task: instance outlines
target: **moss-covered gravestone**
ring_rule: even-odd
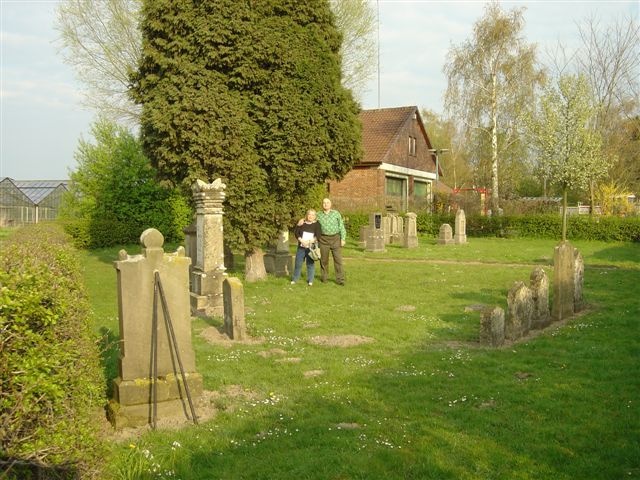
[[[142,254],[130,256],[122,249],[116,262],[120,336],[119,376],[114,381],[114,395],[108,410],[109,418],[116,428],[144,425],[151,422],[154,391],[152,379],[156,379],[155,393],[157,418],[181,416],[192,417],[179,365],[181,361],[192,400],[202,394],[202,376],[196,372],[194,353],[191,340],[191,323],[189,293],[189,260],[181,246],[174,254],[166,254],[163,249],[164,238],[160,232],[154,229],[146,229],[141,236]],[[165,318],[160,288],[164,294],[171,329]],[[157,356],[154,363],[152,348],[154,336]],[[154,332],[154,309],[156,327]],[[177,363],[176,349],[180,359]]]

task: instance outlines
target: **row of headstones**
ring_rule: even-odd
[[[381,252],[385,251],[385,245],[394,244],[398,244],[405,248],[414,248],[418,247],[417,227],[417,215],[412,212],[408,212],[404,218],[399,215],[394,213],[390,213],[384,216],[380,213],[371,213],[369,217],[369,223],[360,227],[359,236],[359,246],[367,251],[374,252]]]
[[[456,213],[455,222],[455,236],[453,233],[451,226],[448,224],[442,224],[439,230],[438,244],[446,245],[453,244],[462,244],[467,243],[466,228],[466,217],[463,210],[459,209]]]
[[[143,253],[131,256],[123,249],[114,265],[117,273],[120,337],[119,377],[114,381],[114,399],[109,403],[108,416],[116,428],[148,424],[151,401],[150,386],[153,379],[156,389],[157,412],[160,417],[178,415],[184,411],[184,379],[176,373],[176,360],[179,355],[191,396],[197,398],[203,393],[202,376],[197,373],[191,338],[191,314],[224,316],[224,332],[230,339],[243,340],[247,337],[245,317],[243,285],[238,278],[227,276],[224,266],[222,228],[222,202],[225,185],[218,179],[212,185],[199,181],[193,186],[197,209],[195,242],[187,242],[190,256],[182,246],[172,255],[163,250],[164,237],[157,229],[145,229],[140,238]],[[156,328],[153,332],[154,317]]]
[[[554,259],[554,298],[553,309],[549,308],[549,282],[546,274],[542,267],[536,267],[530,275],[530,286],[517,280],[507,294],[507,315],[501,307],[488,307],[481,312],[480,329],[480,343],[496,347],[503,345],[505,340],[514,341],[526,335],[532,330],[543,329],[555,321],[566,319],[583,308],[583,291],[584,263],[581,254],[566,241],[555,248]]]

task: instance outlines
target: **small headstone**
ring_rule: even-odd
[[[536,267],[532,272],[530,276],[530,287],[534,304],[533,316],[531,322],[531,329],[540,329],[546,327],[550,322],[549,297],[549,282],[546,273],[542,267]]]
[[[440,228],[439,233],[438,244],[446,245],[453,244],[452,233],[452,227],[448,224],[443,224]]]
[[[384,238],[385,245],[390,243],[391,241],[391,216],[387,215],[383,217],[382,222]]]
[[[417,216],[414,212],[410,212],[406,214],[406,220],[403,238],[403,248],[414,248],[418,247],[417,226]]]
[[[508,305],[508,309],[505,321],[505,337],[510,340],[516,340],[529,332],[534,309],[534,304],[531,290],[522,282],[519,281],[514,283],[513,287],[509,290],[507,301]]]
[[[225,332],[230,339],[237,340],[246,340],[247,338],[245,317],[243,285],[239,279],[235,277],[226,278],[223,285],[224,299],[224,324]]]
[[[501,346],[504,342],[505,338],[505,317],[504,310],[499,307],[488,307],[481,312],[480,327],[480,344],[485,345],[489,345],[495,347]]]
[[[556,322],[572,316],[574,312],[575,292],[575,257],[574,248],[567,240],[557,245],[554,250],[554,271],[553,294],[552,317]]]
[[[366,230],[365,243],[365,250],[371,252],[385,252],[384,233],[382,223],[382,215],[379,213],[371,213],[369,219],[369,224]]]
[[[463,209],[459,209],[456,214],[455,221],[455,229],[454,244],[463,244],[467,243],[466,228],[466,217]]]
[[[369,225],[361,225],[359,229],[359,236],[358,247],[364,249],[366,246],[366,241],[368,233],[369,227]]]
[[[574,251],[574,312],[581,311],[584,307],[583,293],[584,273],[584,263],[583,258],[580,252],[576,248]]]
[[[292,256],[289,251],[289,232],[285,230],[280,232],[278,238],[273,246],[264,254],[263,259],[266,272],[274,275],[278,277],[290,277],[293,271],[292,268]]]

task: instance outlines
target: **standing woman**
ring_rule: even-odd
[[[296,226],[294,230],[294,234],[298,241],[298,245],[296,253],[294,271],[291,284],[295,284],[301,275],[303,260],[306,259],[307,271],[307,282],[310,287],[313,283],[315,271],[315,263],[309,254],[310,250],[309,247],[319,239],[321,234],[320,225],[317,221],[316,216],[316,211],[310,208],[306,214],[304,221]]]

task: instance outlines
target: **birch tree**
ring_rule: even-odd
[[[537,110],[529,122],[532,146],[538,155],[540,163],[550,181],[560,187],[563,193],[562,240],[566,241],[567,219],[567,194],[570,189],[587,189],[591,181],[601,179],[607,174],[608,164],[606,157],[601,155],[601,136],[594,126],[598,112],[598,106],[585,76],[565,75],[559,78],[556,84],[549,85],[540,99]]]
[[[542,82],[543,75],[536,65],[536,47],[527,43],[522,35],[524,24],[523,9],[517,8],[504,12],[496,1],[487,5],[484,16],[474,24],[472,37],[459,45],[451,47],[444,70],[448,80],[448,86],[445,96],[445,107],[448,114],[461,123],[470,143],[480,145],[487,140],[490,145],[491,185],[491,207],[494,213],[499,211],[499,178],[501,155],[521,136],[520,121],[525,113],[530,110],[537,86]]]

